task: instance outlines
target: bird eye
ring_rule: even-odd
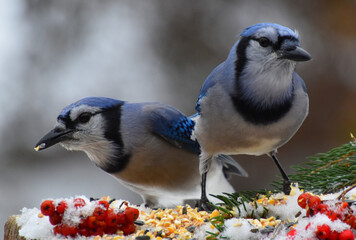
[[[261,47],[266,47],[270,45],[271,45],[271,44],[270,40],[265,37],[262,37],[258,39],[258,41]]]
[[[86,123],[90,120],[91,116],[91,114],[86,112],[79,115],[81,116],[78,117],[78,121],[81,123]]]

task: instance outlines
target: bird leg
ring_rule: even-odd
[[[285,194],[289,194],[291,189],[290,186],[292,182],[288,176],[285,172],[280,163],[277,157],[276,156],[275,152],[271,152],[270,155],[274,161],[278,168],[283,178],[283,191]]]
[[[198,205],[200,211],[201,210],[207,211],[209,212],[214,210],[214,208],[209,201],[206,194],[206,182],[207,172],[206,172],[202,174],[201,191],[201,198]]]

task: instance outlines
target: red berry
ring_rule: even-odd
[[[42,202],[41,206],[41,210],[42,214],[46,216],[50,216],[54,213],[55,209],[54,201],[50,200],[46,200]]]
[[[97,206],[94,210],[93,215],[94,217],[95,215],[96,219],[100,220],[100,221],[105,219],[106,215],[106,210],[104,210],[100,205],[98,208]]]
[[[347,202],[341,202],[339,206],[339,209],[342,213],[346,208],[350,207],[349,206]]]
[[[318,209],[317,208],[321,203],[321,201],[319,197],[317,196],[311,196],[308,200],[308,205],[310,209],[314,210]]]
[[[103,220],[99,221],[98,220],[99,227],[103,229],[105,233],[105,229],[107,228],[107,225],[105,221]]]
[[[62,219],[62,215],[55,211],[54,211],[52,215],[50,217],[49,215],[49,220],[52,225],[56,225],[61,223]]]
[[[124,212],[126,216],[128,222],[133,222],[138,218],[139,214],[139,210],[136,208],[131,207],[127,207]]]
[[[56,235],[61,234],[62,236],[62,225],[57,225],[53,228],[53,232],[55,236]]]
[[[86,203],[84,199],[80,198],[77,198],[73,200],[73,201],[75,208],[80,208],[86,205]]]
[[[356,216],[354,215],[346,215],[344,219],[344,222],[351,226],[351,228],[356,229]]]
[[[330,234],[328,238],[328,240],[338,240],[339,236],[339,233],[337,231],[333,231],[331,232],[330,233]]]
[[[294,229],[292,230],[290,230],[287,234],[288,239],[294,239],[297,233],[298,232]]]
[[[62,201],[57,205],[56,210],[58,213],[63,214],[68,207],[68,205],[66,201],[64,200]]]
[[[62,227],[62,235],[64,235],[66,237],[70,236],[71,237],[76,237],[78,231],[77,231],[76,227],[72,226],[64,225]]]
[[[102,236],[104,234],[104,230],[102,228],[98,227],[96,228],[90,228],[89,230],[89,234],[92,236],[99,236],[97,235]]]
[[[118,212],[117,215],[118,219],[117,223],[119,224],[123,224],[127,223],[127,221],[126,216],[124,212]]]
[[[345,230],[339,234],[339,240],[354,240],[355,238],[355,236],[351,230]]]
[[[316,234],[319,239],[327,239],[329,236],[331,231],[329,226],[326,224],[324,224],[320,226],[317,226],[317,229]]]
[[[110,226],[107,227],[105,232],[108,234],[113,235],[111,234],[116,234],[118,230],[119,229],[117,225],[116,226],[108,227]]]
[[[79,224],[78,227],[78,229],[83,229],[88,228],[88,216],[87,218],[83,218]]]
[[[78,232],[79,235],[87,237],[91,235],[90,234],[89,229],[85,228],[80,228],[79,227]]]
[[[98,203],[104,210],[108,210],[109,208],[109,203],[105,200],[99,200]]]
[[[319,204],[315,210],[315,211],[320,213],[322,214],[326,214],[328,211],[328,206],[325,204]]]
[[[331,210],[332,211],[328,211],[327,214],[326,214],[331,221],[335,221],[336,220],[338,216],[335,212]]]
[[[133,233],[135,230],[135,226],[133,222],[129,222],[131,223],[124,224],[122,227],[122,231],[124,232],[124,235],[128,235]]]
[[[302,193],[298,198],[298,204],[301,208],[305,208],[307,204],[308,199],[312,196],[308,193]]]
[[[107,225],[107,226],[112,227],[117,225],[118,223],[118,218],[117,214],[112,211],[110,211],[106,214],[105,221]]]
[[[89,228],[95,228],[99,227],[99,222],[96,218],[95,216],[89,216],[87,222]]]

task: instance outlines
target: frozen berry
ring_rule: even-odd
[[[56,210],[58,213],[63,214],[68,207],[68,205],[66,201],[64,200],[62,201],[57,205]]]
[[[332,211],[328,211],[326,214],[331,221],[335,221],[336,220],[338,216],[335,212],[331,210]]]
[[[131,223],[124,224],[122,227],[122,231],[124,232],[124,235],[128,235],[133,233],[135,230],[135,226],[133,222],[129,222]]]
[[[95,228],[99,227],[99,221],[97,220],[95,216],[89,216],[87,222],[87,223],[90,229],[91,228]]]
[[[317,229],[316,234],[319,239],[327,239],[329,237],[330,233],[330,227],[326,224],[324,224],[320,226],[317,226]]]
[[[50,217],[49,215],[49,220],[52,225],[56,225],[61,223],[62,219],[62,215],[55,211],[54,211],[52,215]]]
[[[109,208],[109,203],[105,200],[99,200],[98,203],[104,210],[108,210]]]
[[[318,209],[317,208],[321,203],[321,201],[319,197],[317,196],[312,196],[308,199],[307,203],[308,201],[308,205],[310,209],[314,210]]]
[[[356,216],[354,215],[353,215],[349,214],[351,215],[346,215],[344,219],[344,222],[351,226],[351,228],[356,229]]]
[[[90,234],[89,229],[85,228],[80,228],[79,227],[78,232],[79,235],[87,237],[91,235]]]
[[[41,213],[46,216],[50,216],[54,213],[55,209],[54,201],[50,200],[46,200],[42,202],[41,207]]]
[[[349,206],[347,202],[341,202],[339,205],[339,209],[342,213],[346,208],[350,207]]]
[[[92,236],[102,236],[104,234],[104,230],[102,228],[98,227],[96,228],[90,228],[89,230],[89,234]]]
[[[113,235],[111,234],[116,234],[119,229],[117,225],[116,226],[108,227],[110,226],[107,227],[105,232],[108,234]]]
[[[339,234],[339,240],[354,240],[355,238],[355,236],[351,230],[345,230]]]
[[[56,235],[61,234],[62,236],[62,225],[57,225],[53,228],[53,232],[55,236]]]
[[[105,210],[100,206],[98,207],[97,207],[94,209],[93,216],[95,216],[97,220],[99,220],[100,221],[105,219],[106,215],[106,210]]]
[[[311,197],[311,194],[307,193],[302,193],[298,198],[298,204],[301,208],[305,208],[307,204],[308,199]]]
[[[80,208],[86,205],[86,203],[84,199],[80,198],[77,198],[73,200],[74,206],[76,208]]]
[[[316,207],[315,211],[320,213],[322,214],[326,214],[328,211],[328,206],[325,204],[320,204]]]
[[[127,207],[124,212],[126,216],[128,222],[133,222],[138,218],[139,214],[139,210],[136,208],[131,207]]]
[[[76,237],[77,233],[77,231],[76,227],[67,225],[63,225],[62,228],[62,235],[64,235],[66,237],[71,236],[69,237],[74,237],[72,238]]]
[[[330,233],[330,234],[328,238],[328,240],[338,240],[339,238],[339,233],[337,231],[333,231],[331,232]]]
[[[126,216],[124,212],[118,212],[117,215],[118,218],[117,223],[119,224],[123,224],[127,223],[127,221]]]
[[[118,223],[118,218],[117,214],[112,211],[108,211],[107,215],[106,213],[105,221],[107,225],[107,226],[112,227],[117,225]]]

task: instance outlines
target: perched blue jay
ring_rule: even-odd
[[[170,207],[178,205],[189,199],[199,199],[200,195],[199,155],[200,149],[198,142],[190,139],[195,123],[173,107],[158,103],[129,103],[114,99],[99,97],[88,97],[80,100],[64,108],[58,117],[56,126],[37,143],[35,150],[39,151],[58,143],[68,150],[84,151],[88,156],[98,167],[117,178],[122,184],[141,195],[146,205],[153,207]],[[220,155],[217,161],[212,161],[207,184],[209,188],[209,193],[216,194],[233,191],[232,187],[225,177],[226,173],[232,173],[243,176],[247,175],[241,166],[227,156]]]
[[[205,186],[206,176],[215,157],[220,154],[234,155],[238,154],[259,155],[266,154],[272,157],[280,170],[286,182],[291,182],[281,167],[275,154],[278,148],[285,144],[297,131],[308,114],[308,97],[303,79],[295,71],[296,62],[311,60],[311,55],[300,47],[299,34],[286,27],[272,23],[260,23],[247,28],[242,32],[240,40],[233,46],[226,60],[214,69],[207,78],[203,85],[197,102],[196,109],[198,114],[192,119],[197,122],[193,134],[199,142],[201,147],[200,164],[200,172],[202,176],[202,190],[201,203],[203,208],[208,208]]]

